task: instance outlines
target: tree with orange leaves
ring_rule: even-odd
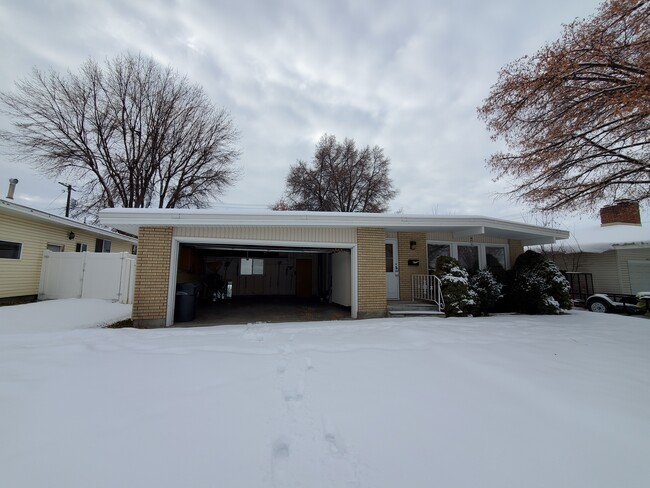
[[[565,26],[560,39],[544,47],[534,55],[521,58],[506,66],[500,71],[498,81],[478,111],[496,140],[504,141],[508,151],[492,154],[487,164],[496,172],[498,178],[513,178],[514,182],[509,194],[516,199],[531,204],[538,211],[590,211],[605,203],[624,198],[641,202],[650,199],[650,0],[609,0],[601,5],[594,16]]]

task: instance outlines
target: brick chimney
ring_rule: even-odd
[[[627,200],[618,200],[612,205],[604,207],[600,210],[601,226],[621,224],[636,225],[641,225],[641,220],[638,202]]]

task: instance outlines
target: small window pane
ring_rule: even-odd
[[[476,272],[479,268],[479,258],[478,247],[474,246],[466,245],[458,245],[458,260],[460,265],[464,268],[470,273]]]
[[[47,244],[47,250],[54,252],[62,252],[63,250],[63,246],[58,244]]]
[[[86,252],[87,250],[87,244],[83,243],[78,243],[77,242],[75,251],[78,252]]]
[[[389,273],[394,271],[393,248],[393,244],[387,243],[385,245],[385,258],[386,272]]]
[[[488,269],[496,267],[506,268],[505,248],[501,246],[486,246],[486,264]]]
[[[240,273],[242,275],[263,275],[264,271],[264,259],[241,258]]]
[[[428,244],[428,262],[429,272],[432,273],[435,271],[436,267],[437,259],[442,256],[450,256],[450,245],[446,244]]]
[[[22,244],[20,243],[5,241],[0,241],[0,258],[5,259],[20,259]]]
[[[96,239],[95,252],[104,253],[109,253],[111,250],[111,241],[109,240],[100,239]]]
[[[242,258],[241,261],[240,270],[240,274],[243,275],[252,275],[253,264],[253,260],[252,259]]]

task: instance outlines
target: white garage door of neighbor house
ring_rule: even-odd
[[[631,289],[632,293],[637,293],[641,291],[650,291],[650,261],[636,261],[630,260],[628,263]]]

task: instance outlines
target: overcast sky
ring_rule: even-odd
[[[227,108],[241,133],[241,178],[221,199],[222,203],[267,206],[281,197],[288,169],[298,159],[311,159],[316,141],[324,133],[353,138],[361,145],[380,145],[391,160],[391,175],[399,194],[391,204],[391,211],[421,214],[475,214],[533,222],[524,207],[493,196],[505,187],[493,182],[484,160],[498,148],[476,116],[476,109],[497,79],[498,70],[507,63],[536,50],[559,36],[562,24],[594,13],[599,2],[587,0],[350,1],[200,1],[66,0],[22,1],[0,3],[0,40],[4,60],[0,66],[0,90],[11,90],[15,80],[28,74],[32,67],[76,70],[89,55],[101,60],[127,50],[139,51],[173,67],[204,87],[216,105]],[[16,201],[58,213],[65,204],[64,189],[55,182],[38,177],[29,167],[11,161],[0,147],[0,192],[4,198],[9,177],[19,178]],[[7,127],[10,121],[0,115],[0,126]]]

